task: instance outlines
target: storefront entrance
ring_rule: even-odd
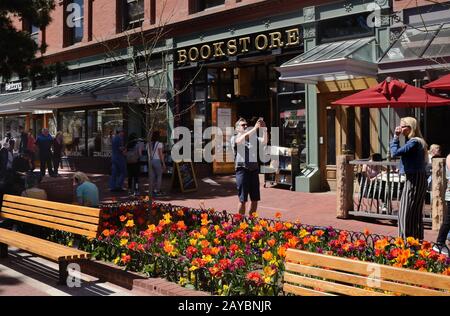
[[[352,94],[360,90],[368,88],[377,82],[373,79],[356,79],[352,80],[348,80],[328,82],[322,82],[318,84],[319,127],[319,151],[321,182],[321,190],[336,190],[336,157],[343,154],[349,154],[354,155],[356,159],[360,159],[369,158],[371,154],[375,153],[379,151],[379,145],[377,124],[378,120],[378,109],[371,109],[367,108],[334,106],[332,102]]]

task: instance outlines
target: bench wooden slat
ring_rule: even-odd
[[[2,207],[0,211],[0,217],[26,223],[85,236],[91,238],[96,238],[99,232],[101,219],[101,210],[82,206],[67,204],[10,195],[4,195]],[[7,246],[12,246],[51,260],[58,261],[59,267],[59,284],[67,284],[67,275],[68,277],[67,265],[69,261],[81,259],[88,259],[92,256],[89,253],[21,233],[0,229],[1,257],[7,256]]]
[[[95,217],[99,217],[100,213],[99,209],[87,207],[76,205],[53,202],[18,196],[10,195],[4,195],[3,201],[12,202],[40,207],[51,209],[54,209],[76,214],[93,216]]]
[[[28,223],[46,227],[54,229],[59,230],[70,232],[76,234],[83,235],[89,237],[95,238],[97,236],[97,232],[94,232],[66,226],[50,223],[35,219],[27,218],[11,214],[6,213],[2,213],[2,217],[9,219],[15,220]]]
[[[48,242],[48,247],[46,247],[43,244],[37,245],[32,242],[23,240],[19,240],[9,240],[5,241],[8,245],[19,248],[24,250],[46,258],[50,259],[54,261],[68,260],[87,258],[89,254],[83,254],[85,255],[75,253],[69,254],[70,248],[68,247],[62,246],[58,249],[49,246],[53,242]]]
[[[27,218],[36,219],[44,221],[48,223],[46,226],[47,227],[53,224],[59,224],[75,228],[80,228],[84,230],[92,231],[96,232],[99,225],[90,224],[72,220],[66,219],[59,217],[45,215],[26,211],[24,211],[7,207],[2,207],[2,214],[9,214],[27,217]]]
[[[73,248],[55,244],[51,242],[37,244],[33,242],[32,245],[29,240],[20,239],[10,239],[6,238],[0,240],[8,245],[22,249],[26,249],[23,247],[28,247],[28,250],[32,250],[36,253],[51,253],[53,258],[62,259],[67,259],[90,258],[90,253],[83,252]]]
[[[60,211],[61,210],[48,209],[44,208],[10,202],[5,201],[2,206],[17,209],[28,211],[33,211],[31,212],[47,215],[53,215],[58,217],[76,220],[88,223],[95,224],[99,224],[100,219],[97,217],[81,215],[76,214],[68,212]]]
[[[291,284],[285,283],[283,286],[283,291],[287,293],[291,293],[296,295],[305,296],[336,296],[330,293],[321,292],[306,288],[300,286],[296,286]]]
[[[86,259],[90,258],[90,254],[76,253],[70,253],[70,247],[65,247],[69,249],[64,249],[65,245],[60,248],[49,247],[51,245],[33,245],[26,241],[8,241],[7,245],[21,249],[46,258],[50,259],[54,261],[60,261],[64,260],[69,261],[79,259]]]
[[[287,262],[284,270],[324,278],[324,279],[335,280],[341,282],[363,286],[368,286],[368,279],[367,277],[336,271],[323,269],[315,267],[308,266]],[[385,291],[389,291],[394,293],[398,293],[415,296],[445,296],[450,295],[450,293],[408,285],[379,279],[371,279],[371,287]]]
[[[367,277],[373,273],[375,268],[379,270],[382,279],[387,280],[395,281],[428,287],[432,287],[436,289],[450,290],[450,276],[401,268],[393,267],[360,261],[314,253],[307,252],[294,249],[287,249],[286,260],[301,263],[311,264],[311,265],[330,268],[334,270],[339,270],[359,274]]]
[[[58,253],[60,258],[65,258],[69,259],[76,258],[89,258],[90,254],[84,251],[69,247],[45,240],[31,236],[16,232],[11,231],[4,229],[0,229],[0,242],[5,243],[11,246],[23,249],[23,246],[29,245],[30,249],[40,252]]]
[[[367,290],[351,286],[335,283],[320,280],[293,274],[285,272],[284,276],[284,280],[289,283],[293,283],[314,288],[318,288],[323,291],[341,294],[355,296],[385,296],[385,294],[383,293],[372,291]]]

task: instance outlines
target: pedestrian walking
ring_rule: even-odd
[[[140,159],[142,156],[144,148],[143,142],[137,137],[136,133],[132,133],[129,138],[127,145],[127,155],[126,153],[127,161],[128,185],[129,194],[139,195],[140,190],[139,182],[140,168]]]
[[[27,150],[28,142],[28,132],[27,134],[22,126],[19,126],[19,134],[20,132],[19,141],[19,153],[22,154]]]
[[[124,130],[120,127],[116,132],[116,134],[112,140],[112,172],[110,180],[110,188],[111,192],[124,192],[123,184],[126,174],[126,149],[124,141]]]
[[[236,183],[238,192],[239,202],[238,210],[240,214],[245,215],[248,196],[250,196],[251,205],[250,206],[250,214],[256,212],[260,195],[259,167],[258,158],[258,144],[263,146],[267,144],[267,129],[262,117],[257,121],[254,127],[249,128],[246,120],[241,118],[235,123],[236,134],[231,139],[231,143],[235,156]],[[263,137],[258,137],[257,132],[261,128],[263,132]]]
[[[153,192],[154,195],[162,195],[161,187],[162,183],[162,177],[163,173],[166,169],[164,154],[163,150],[164,146],[162,142],[160,142],[160,131],[154,131],[151,138],[151,142],[149,144],[149,148],[147,148],[148,154],[150,155],[151,165],[152,166],[151,171],[151,177]]]
[[[449,252],[449,248],[446,245],[446,240],[450,240],[450,233],[449,235],[450,227],[450,170],[450,153],[446,159],[446,167],[447,187],[445,195],[445,199],[447,206],[447,212],[445,212],[444,219],[439,231],[435,246],[432,249],[436,251],[444,254],[448,256]]]
[[[0,151],[0,172],[1,178],[2,178],[7,182],[6,180],[10,178],[13,169],[14,153],[15,140],[14,139],[10,139],[9,141],[4,143],[1,150]]]
[[[400,126],[396,127],[394,136],[390,146],[392,157],[401,157],[400,166],[400,173],[406,175],[406,182],[401,196],[398,222],[399,236],[406,240],[407,237],[413,237],[422,240],[424,236],[423,219],[422,211],[427,187],[426,168],[428,161],[428,156],[427,145],[421,134],[419,125],[416,119],[412,117],[403,117],[400,122]],[[407,140],[404,146],[400,146],[399,135],[405,136]]]
[[[53,162],[54,174],[58,176],[58,170],[61,163],[61,160],[64,148],[63,139],[63,133],[60,131],[58,131],[53,142]]]
[[[27,142],[27,149],[29,153],[32,164],[32,170],[36,169],[35,168],[36,150],[36,140],[33,135],[32,129],[29,129],[28,133]]]
[[[2,146],[7,143],[8,143],[7,147],[8,146],[9,147],[9,142],[12,138],[11,132],[7,132],[5,136],[5,138],[3,138],[1,146],[2,144]]]
[[[48,169],[49,176],[55,177],[52,167],[52,155],[51,150],[53,143],[53,137],[49,134],[49,130],[47,128],[43,128],[41,134],[37,137],[36,144],[39,150],[40,170],[42,178],[45,176],[46,171],[47,167]]]

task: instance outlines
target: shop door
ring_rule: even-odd
[[[214,153],[213,170],[213,174],[229,174],[234,173],[234,157],[232,153],[231,148],[230,140],[232,135],[226,134],[225,131],[226,128],[234,128],[234,125],[237,119],[236,105],[231,103],[219,102],[212,102],[212,125],[221,128],[223,131],[222,139],[223,137],[223,150],[219,158],[218,153]]]
[[[353,93],[340,92],[342,93],[320,94],[319,99],[319,147],[321,178],[321,185],[323,190],[336,190],[336,157],[339,155],[348,154],[353,155],[357,159],[365,159],[369,158],[371,154],[379,152],[379,133],[378,129],[379,113],[379,109],[372,109],[356,107],[332,106],[331,103],[336,100]]]
[[[319,147],[321,178],[321,184],[322,190],[336,190],[336,157],[344,153],[355,153],[355,130],[354,125],[355,121],[354,112],[354,108],[343,107],[339,106],[332,106],[331,103],[352,93],[333,93],[329,94],[321,94],[319,97]]]
[[[41,134],[42,129],[44,126],[44,116],[42,115],[34,115],[33,120],[34,121],[33,128],[33,132],[35,136],[36,137]]]

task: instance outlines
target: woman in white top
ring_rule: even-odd
[[[151,143],[149,144],[148,153],[149,153],[152,166],[151,178],[153,186],[153,194],[158,195],[162,194],[161,190],[162,176],[163,172],[166,168],[164,157],[163,148],[163,144],[159,141],[160,137],[160,132],[156,131],[152,133]]]

